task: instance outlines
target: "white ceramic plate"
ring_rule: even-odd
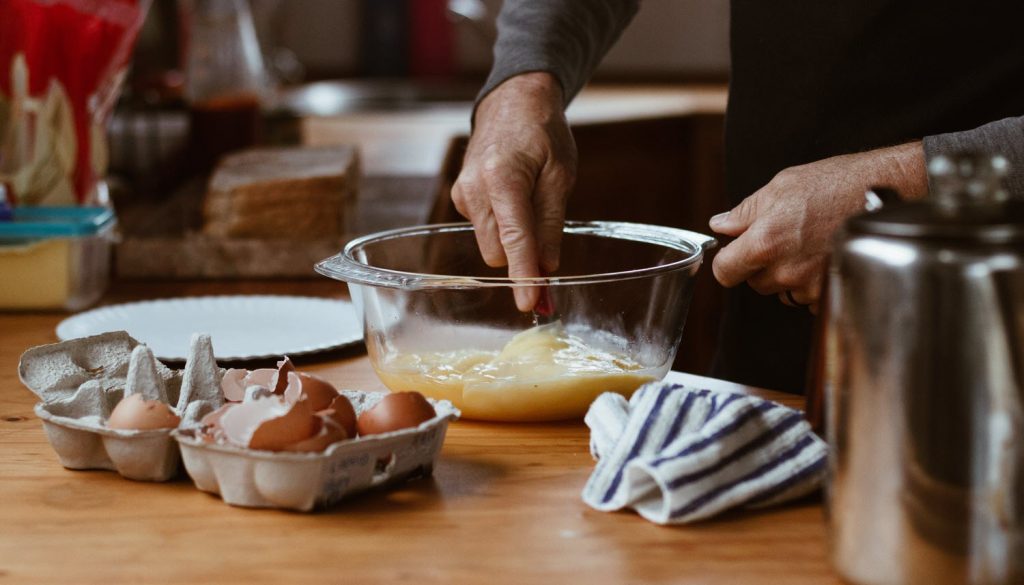
[[[109,331],[125,330],[134,338],[148,345],[159,359],[185,360],[192,333],[210,333],[217,359],[240,360],[297,355],[341,347],[362,341],[361,319],[351,303],[343,300],[293,296],[243,295],[174,298],[107,306],[84,312],[64,320],[57,327],[56,333],[61,340],[87,336]]]

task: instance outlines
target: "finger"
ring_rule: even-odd
[[[483,190],[478,187],[478,183],[468,179],[463,180],[460,176],[460,181],[455,184],[452,189],[452,200],[458,212],[469,220],[473,225],[475,237],[483,259],[488,266],[499,267],[507,265],[507,259],[499,237],[497,224],[489,200]]]
[[[539,177],[533,200],[535,218],[537,229],[537,246],[541,266],[546,272],[551,273],[557,271],[560,261],[560,248],[564,227],[565,203],[573,182],[572,172],[564,167],[558,166],[552,168],[546,168]]]
[[[748,285],[757,292],[762,295],[783,294],[793,287],[787,284],[778,277],[777,271],[767,268],[758,271],[752,275],[746,280]]]
[[[776,294],[781,302],[788,306],[801,309],[807,309],[813,314],[818,315],[820,299],[820,284],[817,282],[792,289],[786,289]]]
[[[712,266],[713,272],[717,280],[725,287],[733,287],[745,281],[762,269],[769,265],[771,257],[770,251],[765,246],[760,235],[753,232],[747,231],[716,254]]]
[[[540,276],[536,243],[528,228],[532,223],[532,214],[527,207],[526,212],[516,211],[512,212],[506,211],[500,212],[496,209],[495,217],[497,221],[499,238],[507,256],[510,278],[532,278]],[[539,298],[537,287],[513,287],[516,304],[520,311],[531,311]]]
[[[776,260],[747,279],[747,283],[756,291],[765,295],[777,294],[786,291],[794,291],[802,289],[808,285],[815,269],[814,262],[796,262],[792,258],[776,259]]]
[[[794,301],[790,299],[789,291],[784,291],[777,294],[779,301],[783,304],[790,307],[795,307],[798,305]]]
[[[779,301],[790,307],[800,309],[806,309],[816,315],[818,312],[818,301],[812,301],[806,302],[802,299],[803,295],[798,296],[798,293],[790,290],[787,290],[777,294]]]
[[[504,249],[500,240],[497,221],[492,211],[489,209],[480,220],[474,222],[474,230],[478,247],[485,262],[489,266],[496,268],[506,266],[508,262]]]
[[[534,278],[540,276],[536,238],[533,230],[534,220],[531,199],[533,180],[527,173],[504,167],[494,170],[499,172],[491,174],[487,186],[490,193],[491,205],[497,226],[498,237],[508,262],[509,278]],[[539,294],[535,287],[513,287],[517,306],[522,311],[530,311],[536,303]]]
[[[731,210],[714,216],[709,220],[709,227],[717,233],[734,237],[741,235],[752,225],[757,216],[759,199],[758,192],[744,199],[741,203]]]
[[[821,300],[821,291],[824,275],[823,271],[816,271],[804,286],[796,287],[791,291],[792,299],[800,305],[808,308],[811,312],[817,316]]]
[[[796,289],[787,291],[785,291],[791,303],[796,306],[808,306],[812,304],[816,301],[816,297],[808,292],[807,289]]]

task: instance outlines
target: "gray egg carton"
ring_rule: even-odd
[[[416,427],[334,443],[323,452],[303,453],[261,451],[204,441],[198,433],[198,427],[177,429],[172,434],[179,443],[185,467],[198,489],[218,495],[228,504],[245,507],[272,508],[306,511],[329,506],[352,494],[369,489],[394,484],[419,475],[430,475],[442,447],[449,422],[458,418],[460,412],[449,401],[428,399],[435,408],[436,416]],[[343,390],[343,394],[350,400],[358,414],[374,406],[386,393]]]
[[[194,336],[189,360],[184,371],[171,370],[153,358],[151,352],[124,331],[107,333],[31,348],[22,355],[19,365],[19,376],[23,384],[42,400],[33,409],[42,422],[48,439],[64,467],[78,470],[91,469],[112,470],[129,479],[145,481],[166,481],[178,474],[181,454],[171,434],[172,429],[142,430],[109,429],[105,423],[111,412],[127,391],[137,391],[146,398],[164,400],[182,419],[182,425],[192,424],[222,402],[219,386],[221,371],[216,367],[208,336]]]

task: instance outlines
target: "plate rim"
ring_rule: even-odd
[[[283,355],[294,356],[306,355],[323,351],[348,347],[363,342],[364,338],[362,325],[359,321],[359,316],[351,299],[302,295],[258,294],[249,295],[243,294],[231,294],[215,295],[200,295],[180,296],[124,302],[96,307],[69,316],[61,320],[55,327],[55,333],[60,342],[79,337],[75,335],[65,335],[72,326],[86,316],[105,313],[117,308],[185,301],[190,303],[213,300],[238,299],[258,299],[281,300],[281,299],[318,302],[340,302],[351,307],[358,323],[358,333],[346,338],[340,337],[333,342],[306,346],[296,350],[282,353],[268,353],[236,355],[217,355],[215,350],[215,359],[226,361],[241,361],[274,358],[279,358]],[[178,356],[156,355],[158,359],[166,361],[185,361],[188,356]]]

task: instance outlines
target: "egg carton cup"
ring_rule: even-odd
[[[208,336],[198,336],[193,339],[193,354],[184,371],[171,370],[153,358],[151,352],[124,331],[107,333],[31,348],[24,353],[19,364],[19,376],[23,384],[42,400],[34,406],[34,412],[42,421],[45,433],[61,464],[68,469],[79,470],[95,469],[115,471],[126,478],[143,481],[166,481],[177,475],[180,468],[180,452],[171,434],[172,429],[128,430],[108,428],[104,423],[114,408],[132,386],[150,386],[143,394],[148,399],[159,398],[169,404],[182,419],[182,424],[191,424],[220,403],[219,386],[220,371],[216,368]],[[194,359],[197,353],[209,352],[203,359]]]
[[[226,503],[237,506],[259,508],[276,508],[307,512],[317,508],[328,507],[357,492],[398,483],[414,477],[430,475],[442,447],[449,422],[458,418],[461,412],[448,401],[428,399],[438,415],[416,427],[338,442],[319,453],[300,453],[251,450],[227,444],[207,442],[200,436],[198,427],[180,428],[172,433],[179,443],[185,468],[199,490],[219,495]],[[377,404],[386,393],[343,390],[358,415]]]

